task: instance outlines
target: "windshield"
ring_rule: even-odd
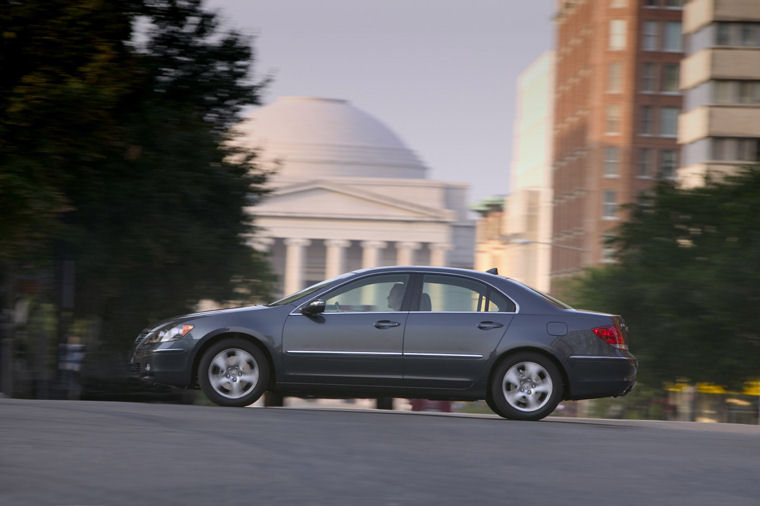
[[[353,273],[346,273],[339,276],[314,284],[295,293],[266,305],[271,307],[285,305],[302,298],[318,290],[339,280],[350,276]]]

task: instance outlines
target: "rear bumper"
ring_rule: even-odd
[[[567,398],[573,400],[625,395],[632,389],[636,382],[637,368],[637,360],[630,354],[618,356],[573,356],[568,359],[568,376],[570,380]]]

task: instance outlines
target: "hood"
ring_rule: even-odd
[[[179,323],[194,319],[233,313],[241,312],[256,311],[269,308],[267,306],[259,305],[254,306],[248,306],[236,308],[222,309],[186,314],[180,315],[164,320],[150,328],[143,331],[143,333],[156,331],[170,324]]]

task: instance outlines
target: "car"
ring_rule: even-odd
[[[139,334],[131,361],[135,374],[158,383],[201,389],[214,404],[240,407],[250,405],[266,392],[279,396],[339,398],[366,397],[471,401],[484,399],[496,414],[515,420],[539,420],[550,414],[560,401],[626,395],[635,384],[638,363],[627,347],[627,326],[621,316],[575,309],[523,284],[494,273],[463,269],[420,266],[416,267],[385,267],[357,270],[311,286],[265,306],[254,306],[192,314],[171,319]]]

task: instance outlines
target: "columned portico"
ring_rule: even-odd
[[[312,242],[308,239],[296,238],[289,238],[284,241],[286,248],[286,253],[284,289],[285,294],[291,294],[300,290],[303,288],[304,258],[304,248]]]
[[[383,241],[364,241],[361,243],[362,249],[362,268],[370,268],[380,266],[380,251],[386,247],[387,243]]]
[[[329,279],[337,276],[345,272],[345,260],[346,248],[350,245],[350,241],[338,239],[325,240],[326,254],[325,279]]]
[[[389,237],[388,241],[372,240],[353,241],[346,239],[312,237],[308,238],[300,237],[277,237],[260,240],[257,245],[260,249],[269,249],[274,263],[280,266],[275,272],[281,275],[284,281],[281,296],[292,294],[304,288],[307,281],[314,282],[323,279],[328,279],[358,268],[369,268],[387,265],[414,265],[427,264],[433,266],[448,266],[447,252],[453,248],[450,243],[441,241],[411,241]]]
[[[415,265],[414,258],[414,254],[415,250],[418,250],[422,245],[418,242],[399,242],[396,244],[397,252],[397,256],[396,261],[397,265]]]

